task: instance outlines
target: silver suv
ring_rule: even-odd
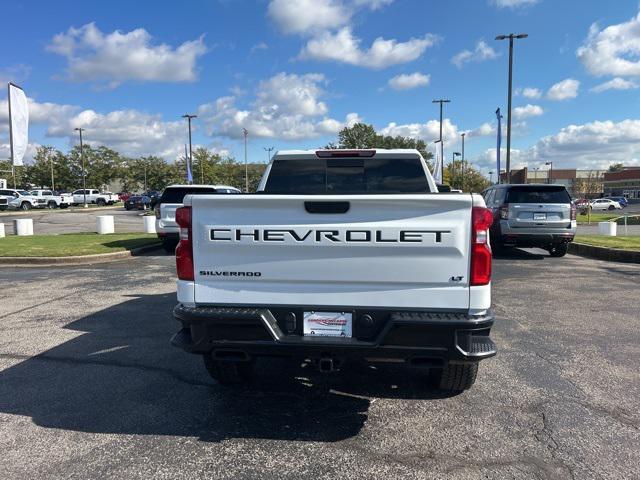
[[[164,248],[168,252],[173,252],[178,243],[179,237],[179,227],[175,221],[175,213],[176,209],[183,206],[183,200],[186,195],[209,194],[234,194],[241,193],[239,189],[231,186],[221,185],[169,185],[163,192],[155,207],[156,223],[156,229],[158,237],[162,240]]]
[[[561,185],[545,184],[504,184],[493,186],[483,192],[487,207],[493,211],[494,221],[490,231],[492,245],[498,248],[502,246],[537,247],[548,250],[551,256],[562,257],[567,253],[568,245],[574,238],[577,226],[576,219],[576,207],[565,187]]]

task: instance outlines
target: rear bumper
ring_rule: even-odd
[[[302,315],[296,315],[298,321],[294,322],[286,314],[291,310],[296,313],[296,309],[276,307],[272,308],[188,307],[178,303],[174,310],[174,317],[184,326],[172,339],[172,344],[191,353],[213,353],[225,358],[263,356],[323,357],[395,359],[418,363],[436,365],[451,361],[477,361],[496,355],[496,348],[489,336],[494,320],[493,311],[489,310],[485,315],[472,316],[461,313],[407,312],[358,308],[354,310],[353,338],[302,336]]]
[[[526,247],[545,247],[552,244],[567,243],[573,241],[577,228],[577,223],[573,220],[567,228],[553,228],[533,227],[529,228],[517,227],[519,228],[510,227],[506,221],[501,220],[499,226],[499,234],[497,239],[492,239],[493,241],[497,240],[502,244]]]

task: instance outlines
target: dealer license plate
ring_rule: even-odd
[[[342,312],[332,312],[312,311],[310,312],[304,312],[303,321],[303,332],[305,336],[318,336],[341,337],[352,337],[352,313]]]
[[[536,220],[546,220],[546,213],[534,213],[533,217],[535,221]]]

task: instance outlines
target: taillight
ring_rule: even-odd
[[[491,279],[492,253],[489,244],[489,229],[493,221],[493,216],[491,210],[483,207],[472,207],[472,228],[471,263],[470,284],[473,286],[487,285]]]
[[[499,209],[501,219],[508,219],[509,212],[509,208],[508,204],[504,205]]]
[[[577,211],[577,207],[576,204],[572,203],[571,206],[570,220],[576,220]]]
[[[160,219],[161,217],[161,207],[159,204],[155,206],[155,215],[156,219]]]
[[[193,259],[192,236],[191,213],[191,207],[181,207],[176,210],[175,219],[180,228],[179,238],[179,242],[176,248],[176,267],[178,279],[183,280],[194,280],[194,268]]]

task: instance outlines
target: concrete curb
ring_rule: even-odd
[[[144,254],[161,248],[163,244],[157,243],[135,249],[103,254],[97,254],[77,256],[57,257],[0,257],[0,265],[4,266],[23,267],[54,266],[65,265],[86,265],[100,263],[105,263],[120,260]]]
[[[584,257],[607,261],[629,263],[640,263],[640,251],[626,250],[602,247],[573,242],[570,243],[568,252],[572,254]]]
[[[124,208],[124,204],[120,205],[115,205],[103,207],[93,207],[85,209],[80,207],[59,208],[55,209],[35,208],[28,211],[16,210],[5,210],[0,212],[0,218],[27,215],[31,215],[39,213],[60,213],[58,214],[67,213],[84,213],[97,211],[112,210],[119,208]]]

